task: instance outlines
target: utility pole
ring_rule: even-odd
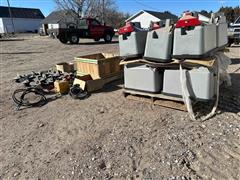
[[[102,0],[102,22],[104,25],[105,21],[105,0]]]
[[[15,28],[13,19],[11,9],[9,0],[7,0],[8,5],[9,13],[11,19],[13,31],[14,34],[15,32]]]

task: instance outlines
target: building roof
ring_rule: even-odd
[[[76,14],[70,10],[69,11],[65,10],[61,10],[57,11],[54,11],[51,13],[43,20],[42,21],[41,23],[44,24],[55,23],[59,23],[59,20],[60,22],[63,18],[70,17],[74,17]]]
[[[66,15],[66,11],[62,10],[60,11],[54,11],[51,13],[43,20],[42,21],[43,24],[53,23],[57,23]]]
[[[177,16],[171,13],[166,11],[167,12],[160,12],[145,10],[141,10],[141,11],[135,14],[126,20],[126,21],[130,21],[140,15],[145,12],[152,15],[153,16],[154,16],[160,20],[164,20],[168,19],[177,20],[178,18]]]
[[[15,18],[19,18],[36,19],[44,19],[44,16],[40,10],[41,9],[24,8],[11,7],[10,10],[11,8],[12,17]],[[9,12],[9,8],[4,6],[0,6],[0,19],[1,17],[4,18],[9,18],[10,16]]]

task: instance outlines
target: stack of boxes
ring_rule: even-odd
[[[125,88],[141,92],[142,91],[146,92],[164,94],[180,97],[182,96],[182,91],[179,68],[175,69],[169,68],[167,64],[171,63],[172,59],[183,60],[190,58],[194,60],[203,60],[209,57],[221,48],[227,46],[227,27],[226,18],[221,14],[214,14],[207,24],[201,21],[200,21],[197,14],[186,12],[178,21],[175,25],[170,20],[166,20],[165,27],[153,26],[148,31],[142,30],[138,23],[135,29],[135,24],[130,23],[126,26],[120,29],[119,43],[120,49],[120,55],[126,59],[131,58],[143,58],[145,63],[138,64],[134,63],[125,63],[124,72]],[[191,97],[200,100],[211,100],[214,96],[216,79],[213,71],[203,66],[199,66],[191,69],[184,69],[184,71],[187,75],[190,86],[189,92]],[[162,66],[157,66],[159,62]],[[166,64],[165,68],[163,64]]]

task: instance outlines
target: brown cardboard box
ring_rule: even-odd
[[[74,72],[74,64],[73,63],[69,63],[64,62],[56,64],[56,67],[57,71],[62,71],[60,72],[66,73],[64,72],[69,73]]]
[[[92,75],[86,75],[84,76],[79,76],[76,78],[75,79],[73,84],[76,85],[74,84],[79,84],[80,86],[83,90],[87,90],[88,92],[92,92],[97,90],[102,89],[105,83],[106,82],[102,79],[94,79],[90,76]]]

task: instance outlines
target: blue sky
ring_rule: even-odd
[[[162,11],[168,10],[177,15],[180,15],[183,11],[188,10],[211,10],[216,11],[222,6],[236,6],[240,5],[240,0],[116,0],[118,6],[121,11],[128,12],[131,14],[133,14],[140,10],[145,9],[149,10]],[[11,6],[19,7],[40,8],[41,10],[44,14],[46,16],[57,7],[54,3],[53,0],[10,0]],[[0,0],[0,5],[7,5],[7,0]]]

